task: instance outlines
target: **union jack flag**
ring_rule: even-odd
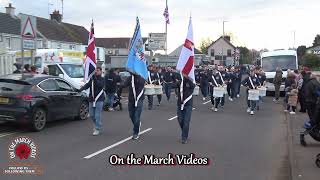
[[[168,7],[167,5],[164,11],[163,15],[165,18],[167,24],[170,24],[169,14]]]
[[[92,20],[91,29],[89,33],[88,47],[87,48],[85,64],[85,71],[84,78],[85,82],[87,81],[94,75],[96,67],[96,61],[95,44],[94,29],[94,25]]]

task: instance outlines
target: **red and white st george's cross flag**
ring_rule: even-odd
[[[195,83],[194,64],[194,50],[193,31],[192,20],[190,16],[188,31],[187,37],[183,46],[181,52],[176,68],[178,70],[189,77]]]
[[[85,70],[84,79],[86,83],[93,75],[95,71],[96,67],[96,60],[95,45],[94,28],[93,22],[92,21],[91,28],[89,34],[88,46],[86,54],[85,65]]]

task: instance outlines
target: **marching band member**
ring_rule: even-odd
[[[257,89],[257,88],[260,84],[259,79],[256,77],[255,72],[253,69],[251,70],[250,71],[250,75],[243,81],[242,82],[243,85],[247,87],[247,92],[246,90],[247,98],[247,103],[248,109],[247,107],[247,112],[251,114],[249,115],[254,115],[254,113],[256,106],[257,101],[256,103],[256,101],[248,100],[248,93],[249,89]]]
[[[157,79],[156,73],[154,72],[154,68],[151,64],[149,67],[148,76],[147,84],[152,85],[156,83]],[[148,99],[148,110],[152,110],[153,108],[153,95],[147,95]]]
[[[156,79],[156,85],[162,85],[163,83],[163,77],[164,77],[162,73],[162,69],[159,67],[157,68]],[[156,106],[160,106],[162,98],[162,94],[158,94],[157,97],[158,101],[158,105]]]
[[[227,81],[229,80],[229,78],[227,72],[226,72],[224,67],[223,66],[219,66],[218,69],[219,69],[218,74],[220,77],[222,84],[222,86],[225,86]],[[221,108],[224,108],[225,102],[225,94],[221,99]]]
[[[217,72],[217,70],[213,70],[212,75],[209,79],[210,90],[211,98],[211,103],[212,103],[214,112],[217,112],[218,111],[218,107],[222,99],[221,97],[214,97],[213,95],[214,87],[221,87],[223,85],[222,80],[220,76]]]
[[[176,82],[176,84],[178,88],[179,95],[178,96],[177,107],[177,111],[178,121],[182,132],[181,137],[181,142],[182,144],[186,144],[188,139],[189,130],[189,126],[191,118],[192,111],[193,105],[193,96],[192,96],[195,86],[195,85],[192,80],[188,77],[188,75],[183,74],[181,78]]]
[[[145,79],[138,75],[133,73],[131,73],[131,77],[127,78],[127,79],[124,84],[123,87],[129,87],[128,104],[128,109],[130,118],[133,124],[133,134],[132,139],[136,141],[139,137],[140,128],[141,124],[140,118],[142,111],[143,107],[144,95],[144,89]]]
[[[172,71],[172,68],[168,66],[166,70],[166,71],[163,76],[164,76],[163,81],[164,81],[164,85],[165,93],[167,97],[168,102],[170,99],[172,88],[172,86],[174,82],[174,75]]]
[[[201,70],[200,77],[200,83],[201,91],[203,96],[203,100],[205,101],[208,95],[208,90],[209,86],[208,81],[209,80],[208,71],[207,67],[206,66],[203,70],[202,72]]]
[[[235,86],[234,86],[236,78],[235,74],[234,70],[235,71],[234,67],[231,67],[229,72],[228,73],[228,80],[229,80],[227,84],[227,89],[229,97],[229,100],[232,101],[233,101],[233,100],[236,96],[235,91],[236,93],[235,88]]]
[[[236,67],[235,70],[234,74],[235,78],[234,83],[235,94],[238,99],[240,96],[240,90],[242,78],[242,74],[240,68],[241,67]]]

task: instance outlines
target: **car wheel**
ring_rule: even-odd
[[[79,115],[75,118],[78,120],[83,120],[87,119],[89,112],[89,107],[88,102],[85,101],[81,103],[79,110]]]
[[[44,109],[40,108],[37,108],[34,112],[34,114],[32,120],[31,127],[32,125],[32,130],[35,131],[39,131],[43,130],[46,124],[47,120],[47,113]]]

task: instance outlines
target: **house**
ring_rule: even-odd
[[[312,54],[316,55],[320,57],[320,45],[316,45],[318,46],[312,46],[314,47],[307,48],[306,52],[310,54]]]
[[[211,64],[225,65],[225,66],[237,64],[235,61],[234,53],[236,49],[236,48],[230,41],[230,37],[228,36],[222,36],[207,47],[207,55],[211,57],[210,58]]]
[[[87,29],[82,26],[80,26],[68,23],[62,22],[62,16],[58,11],[54,11],[51,15],[51,19],[36,17],[37,27],[37,36],[36,40],[38,49],[61,49],[70,50],[81,51],[85,52],[87,47],[89,33]],[[21,51],[21,32],[20,14],[16,16],[15,13],[15,8],[10,4],[6,9],[6,13],[0,13],[0,49],[3,48],[8,51]],[[97,47],[97,60],[104,62],[105,58],[105,53],[103,48]]]

